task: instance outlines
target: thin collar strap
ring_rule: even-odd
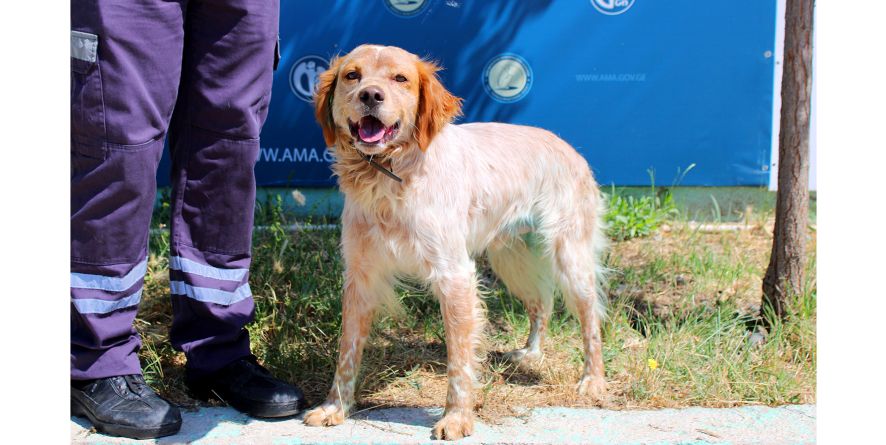
[[[402,179],[393,173],[392,169],[389,170],[374,160],[372,156],[367,155],[360,150],[355,148],[362,158],[374,168],[381,172],[390,178],[397,181],[397,182],[402,183]]]

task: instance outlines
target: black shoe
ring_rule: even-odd
[[[240,359],[207,376],[196,377],[186,374],[185,382],[195,397],[204,400],[216,398],[236,409],[253,417],[271,418],[293,416],[308,406],[301,390],[272,376],[269,371],[257,363],[256,357],[251,355]]]
[[[98,431],[105,434],[138,439],[155,438],[175,434],[180,430],[182,421],[179,409],[158,396],[145,382],[141,374],[103,378],[85,382],[72,382],[71,393],[71,411],[74,416],[87,417]]]

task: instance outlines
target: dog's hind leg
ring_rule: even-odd
[[[593,244],[600,241],[587,237],[571,235],[558,237],[552,244],[554,255],[554,269],[567,306],[580,319],[585,363],[582,376],[577,389],[580,394],[600,398],[605,392],[605,378],[602,354],[601,323],[605,313],[605,302],[602,290],[602,275],[598,257],[599,251]]]
[[[540,360],[543,356],[542,346],[546,335],[548,322],[552,311],[555,286],[551,261],[538,246],[532,245],[532,237],[529,245],[521,239],[514,240],[505,245],[490,249],[487,255],[493,270],[510,292],[521,300],[527,311],[530,321],[530,332],[525,347],[507,353],[506,357],[514,363],[530,363]]]

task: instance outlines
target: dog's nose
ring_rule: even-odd
[[[370,108],[374,108],[379,104],[384,101],[384,93],[379,87],[371,86],[362,90],[359,95],[360,101]]]

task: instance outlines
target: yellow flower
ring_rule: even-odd
[[[649,369],[653,371],[657,369],[658,365],[658,363],[655,359],[651,358],[649,358],[647,362],[648,364]]]

